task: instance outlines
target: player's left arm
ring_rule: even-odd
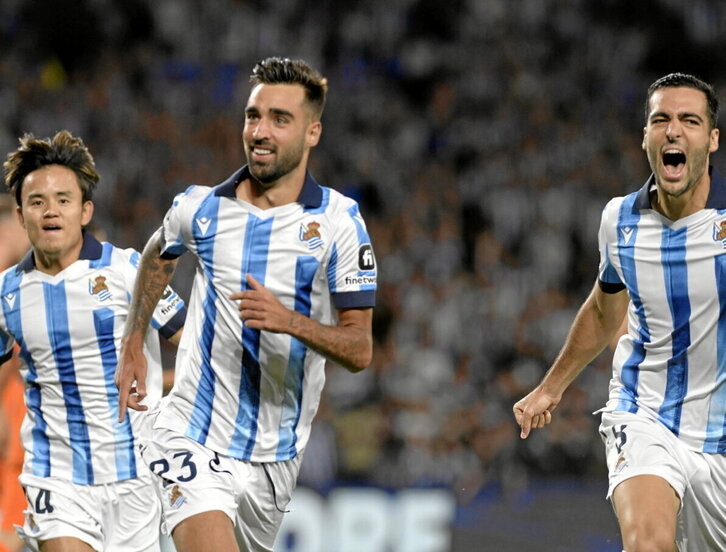
[[[338,325],[326,325],[293,310],[288,309],[276,298],[274,294],[251,276],[247,275],[249,289],[231,294],[230,299],[239,301],[238,305],[240,316],[246,326],[252,329],[288,334],[296,338],[309,347],[352,372],[359,372],[369,365],[372,359],[373,344],[372,335],[372,308],[354,308],[338,309]]]

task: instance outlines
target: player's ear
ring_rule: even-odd
[[[16,206],[16,215],[19,222],[24,229],[25,227],[24,217],[23,214],[22,209],[20,206]]]
[[[82,208],[82,212],[81,225],[85,227],[85,226],[89,224],[92,218],[94,210],[94,206],[93,202],[89,200],[84,202]]]
[[[317,145],[320,139],[322,131],[322,124],[319,120],[317,121],[313,121],[309,124],[306,135],[306,142],[309,147],[313,147]]]
[[[715,128],[710,131],[710,137],[709,152],[712,153],[718,150],[719,146],[719,129]]]

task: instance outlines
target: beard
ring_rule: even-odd
[[[277,151],[277,161],[270,163],[261,163],[249,162],[249,168],[250,173],[264,188],[270,188],[278,180],[296,169],[301,163],[303,156],[303,141],[291,148],[281,152]],[[247,158],[251,159],[250,152],[253,145],[246,146]]]
[[[703,148],[688,153],[687,170],[685,181],[677,188],[671,183],[662,178],[660,171],[660,152],[656,151],[648,152],[648,156],[651,166],[652,171],[656,176],[658,187],[668,196],[674,198],[678,198],[695,187],[708,168],[708,147]]]

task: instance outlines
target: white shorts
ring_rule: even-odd
[[[39,548],[39,542],[61,537],[75,537],[87,543],[97,551],[112,552],[158,552],[160,548],[159,542],[161,509],[157,495],[150,487],[152,483],[152,474],[147,473],[137,478],[114,483],[95,485],[80,485],[54,478],[40,478],[24,474],[19,478],[29,500],[23,527],[16,527],[18,533],[30,549],[37,552]]]
[[[301,455],[288,461],[263,463],[243,461],[219,454],[177,432],[162,428],[156,428],[148,446],[142,450],[142,456],[152,471],[159,476],[155,478],[157,489],[161,497],[163,516],[162,531],[168,535],[183,520],[200,513],[218,510],[224,512],[233,522],[237,538],[244,552],[272,552],[274,541],[293,491],[302,459]]]
[[[605,444],[609,478],[608,498],[611,498],[616,486],[627,479],[640,475],[656,475],[666,480],[680,497],[681,505],[678,516],[677,539],[680,552],[723,552],[726,547],[726,454],[707,454],[689,449],[669,430],[661,423],[644,414],[635,414],[624,412],[603,412],[599,430]]]

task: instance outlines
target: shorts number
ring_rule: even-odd
[[[40,489],[36,497],[35,504],[35,512],[39,514],[52,513],[54,509],[50,501],[50,497],[51,491],[44,489]]]
[[[625,431],[627,424],[619,425],[619,429],[616,429],[616,426],[612,427],[613,436],[615,437],[616,441],[615,446],[619,455],[622,451],[623,447],[627,441],[627,437]]]
[[[183,473],[176,478],[180,482],[188,482],[195,478],[197,474],[197,469],[195,464],[192,460],[193,454],[187,450],[173,454],[172,459],[183,458],[180,465],[180,470],[188,470],[188,473]],[[165,459],[160,459],[155,461],[151,462],[149,466],[152,472],[158,476],[163,477],[170,469],[170,463]]]

